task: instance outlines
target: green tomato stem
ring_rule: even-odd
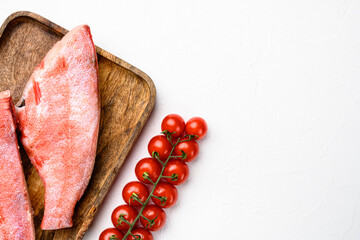
[[[166,160],[164,164],[158,157],[158,154],[151,154],[156,156],[154,157],[161,162],[162,166],[162,169],[160,174],[157,180],[153,185],[154,185],[148,197],[144,202],[137,216],[132,224],[129,224],[130,226],[128,230],[124,236],[122,240],[126,240],[126,238],[130,235],[132,230],[139,219],[141,217],[142,217],[149,222],[154,221],[146,218],[142,214],[145,208],[153,195],[155,189],[158,184],[163,177],[163,173],[166,165],[171,158],[173,152],[175,148],[180,141],[180,139],[177,140],[175,144],[172,144],[171,139],[172,138],[168,139],[172,145],[173,146],[168,158]]]
[[[154,185],[155,184],[149,176],[150,175],[146,172],[144,172],[143,177],[144,179],[149,181],[150,183]]]
[[[131,199],[133,202],[134,200],[137,201],[142,205],[143,205],[143,203],[136,193],[132,193],[132,195],[129,199],[129,206],[130,204]]]
[[[160,154],[153,154],[155,153],[151,154],[156,158],[154,159],[157,159],[162,166],[165,166],[165,163],[160,160],[159,155]],[[170,155],[171,155],[171,154],[170,153]]]

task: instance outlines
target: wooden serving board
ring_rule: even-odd
[[[99,137],[95,167],[89,184],[83,196],[76,206],[73,218],[74,226],[71,228],[53,231],[44,231],[40,229],[44,207],[44,189],[42,181],[21,146],[20,150],[32,205],[34,212],[34,220],[36,232],[36,239],[81,239],[96,215],[97,211],[132,147],[149,116],[154,106],[156,92],[152,80],[144,73],[135,67],[96,46],[99,65],[99,84],[101,99],[101,116]],[[26,83],[35,68],[41,61],[50,48],[66,34],[67,30],[36,14],[29,12],[22,11],[14,13],[7,18],[0,29],[0,91],[10,89],[15,103],[19,100]]]

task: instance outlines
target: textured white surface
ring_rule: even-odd
[[[190,165],[191,179],[179,189],[179,203],[168,212],[168,220],[164,229],[154,234],[155,239],[181,240],[185,239],[308,240],[360,240],[360,10],[360,0],[296,0],[292,1],[272,0],[195,1],[191,0],[175,1],[118,1],[55,1],[17,1],[3,1],[0,7],[0,21],[16,10],[29,10],[40,14],[68,29],[83,23],[89,23],[96,44],[143,70],[154,80],[157,90],[157,102],[152,115],[84,240],[96,240],[103,229],[111,226],[110,217],[113,208],[122,203],[121,190],[127,182],[136,179],[133,172],[136,161],[147,155],[147,144],[151,137],[159,132],[161,120],[168,113],[179,113],[187,119],[195,115],[203,116],[209,124],[209,135],[201,144],[201,153],[198,159]]]

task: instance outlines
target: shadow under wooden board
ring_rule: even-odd
[[[98,47],[96,47],[99,65],[99,84],[101,99],[101,116],[99,137],[95,167],[89,184],[83,196],[76,206],[73,218],[74,226],[71,228],[52,231],[41,231],[40,226],[43,217],[44,203],[44,189],[42,181],[21,146],[20,150],[32,205],[34,212],[34,220],[36,232],[36,239],[82,239],[85,232],[88,228],[105,196],[149,116],[154,106],[156,92],[152,80],[143,72],[131,65]],[[19,100],[26,83],[35,68],[55,43],[69,31],[34,13],[22,11],[14,13],[7,18],[0,29],[0,91],[10,89],[15,103]]]

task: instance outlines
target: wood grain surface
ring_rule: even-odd
[[[71,228],[52,231],[44,231],[40,229],[44,207],[44,189],[42,181],[21,146],[20,150],[32,205],[34,212],[34,219],[37,239],[82,239],[85,232],[94,218],[100,205],[149,116],[154,106],[156,92],[152,80],[143,72],[131,65],[96,46],[99,64],[99,85],[101,97],[101,113],[100,130],[95,167],[89,184],[83,196],[76,206],[73,218],[74,226]],[[45,55],[60,38],[69,31],[34,13],[22,11],[10,15],[5,21],[0,29],[0,91],[11,90],[15,104],[20,98],[25,85],[34,69],[41,61]]]

